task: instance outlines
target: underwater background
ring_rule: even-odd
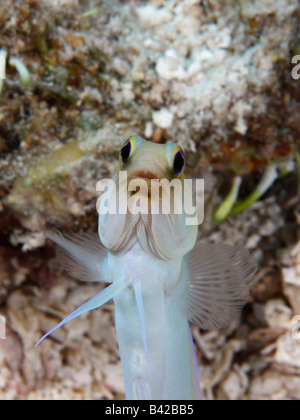
[[[117,167],[120,147],[129,136],[136,134],[157,143],[175,142],[183,146],[187,159],[186,177],[205,178],[205,218],[198,237],[207,242],[241,244],[251,252],[259,266],[250,300],[238,321],[222,331],[204,331],[192,327],[200,373],[202,389],[205,399],[267,399],[300,399],[300,335],[294,328],[300,321],[300,65],[300,8],[297,0],[170,0],[132,1],[112,0],[0,0],[0,75],[5,69],[5,79],[0,80],[0,320],[0,399],[124,399],[125,395],[114,325],[114,306],[112,302],[67,324],[35,349],[38,339],[77,307],[99,292],[99,285],[84,283],[72,279],[60,266],[54,245],[45,240],[45,230],[57,229],[63,232],[97,231],[96,184],[99,179],[110,177]]]

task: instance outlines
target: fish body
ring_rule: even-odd
[[[127,158],[121,155],[120,167],[115,176],[115,181],[124,170],[130,180],[143,179],[149,188],[144,194],[140,191],[139,197],[134,191],[128,193],[128,180],[118,187],[117,192],[123,191],[128,208],[132,210],[137,201],[144,199],[144,212],[134,215],[132,211],[123,216],[107,214],[99,216],[99,234],[102,242],[109,248],[109,265],[113,281],[117,280],[122,273],[128,281],[128,288],[115,298],[116,327],[126,390],[126,398],[131,399],[192,399],[191,376],[196,369],[191,354],[188,320],[176,305],[174,297],[176,288],[180,287],[183,268],[183,257],[195,244],[198,229],[197,225],[187,226],[185,222],[185,214],[174,215],[172,211],[155,215],[151,211],[151,203],[156,200],[160,202],[162,197],[150,193],[152,180],[160,181],[164,178],[170,182],[175,178],[183,186],[183,173],[179,163],[177,175],[171,165],[177,152],[180,158],[185,156],[178,145],[156,145],[134,136],[125,145],[130,145],[132,154]],[[113,222],[117,217],[118,223]]]
[[[127,399],[192,399],[191,376],[194,366],[190,357],[190,345],[188,324],[187,320],[176,307],[172,300],[172,290],[180,280],[181,266],[181,261],[158,261],[156,257],[145,252],[137,242],[126,254],[109,257],[117,277],[120,269],[129,279],[140,281],[145,321],[145,329],[149,362],[148,362],[143,340],[138,310],[134,291],[130,284],[123,293],[115,298],[115,319]]]
[[[186,400],[200,398],[199,384],[189,325],[190,321],[203,328],[219,328],[227,324],[238,314],[241,307],[246,301],[253,276],[257,266],[247,251],[235,246],[196,243],[198,230],[197,224],[186,224],[187,215],[183,205],[178,213],[178,205],[183,203],[183,197],[176,188],[171,189],[161,181],[166,180],[170,183],[175,180],[179,186],[184,186],[184,168],[185,158],[182,149],[176,144],[158,145],[134,136],[125,143],[120,152],[120,166],[113,178],[113,182],[99,198],[99,238],[91,238],[86,235],[66,237],[56,233],[48,233],[49,238],[60,245],[77,263],[68,264],[71,271],[83,280],[101,281],[110,284],[103,291],[72,313],[40,340],[38,344],[53,331],[83,313],[101,306],[110,299],[114,299],[116,328],[127,399],[139,399]],[[130,183],[142,180],[147,188],[131,188]],[[173,203],[168,207],[163,198],[165,193]],[[112,200],[113,206],[107,205],[113,195],[117,197],[117,203]],[[119,211],[124,202],[127,212]],[[153,185],[161,187],[158,191],[150,189]],[[114,209],[116,203],[118,211],[104,211]],[[126,171],[126,178],[122,177]]]

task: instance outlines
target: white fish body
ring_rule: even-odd
[[[108,287],[70,315],[40,340],[38,344],[48,335],[68,321],[87,311],[97,308],[110,299],[114,298],[116,326],[127,399],[141,399],[186,400],[200,398],[200,393],[189,327],[189,320],[203,328],[219,328],[229,323],[246,301],[251,281],[256,270],[256,264],[247,252],[239,247],[198,243],[195,247],[198,227],[185,225],[185,214],[151,214],[151,197],[147,195],[149,214],[100,214],[105,202],[104,198],[100,201],[99,232],[101,243],[94,238],[83,235],[75,237],[65,237],[51,232],[48,237],[59,244],[79,265],[71,264],[69,268],[80,278],[111,283]],[[115,176],[115,181],[120,171],[127,171],[130,179],[144,178],[150,186],[150,179],[178,179],[183,182],[184,154],[178,145],[159,145],[148,142],[138,137],[133,137],[122,148],[120,158],[120,169]],[[118,186],[119,197],[126,198],[129,210],[136,205],[139,195],[128,191],[128,182]]]
[[[149,398],[154,399],[192,399],[191,380],[191,368],[196,369],[191,365],[189,332],[187,319],[181,314],[172,301],[172,295],[166,295],[166,291],[170,286],[170,279],[174,288],[178,282],[181,271],[181,261],[165,262],[159,261],[154,257],[144,252],[139,244],[135,244],[132,249],[122,256],[110,256],[115,275],[119,276],[120,271],[132,281],[140,281],[145,319],[145,326],[149,363],[148,363],[143,340],[138,310],[133,287],[129,286],[124,292],[115,298],[116,327],[124,375],[126,394],[127,399]]]

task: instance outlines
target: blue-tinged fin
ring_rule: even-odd
[[[203,396],[200,383],[200,378],[197,359],[193,338],[190,326],[189,325],[190,341],[190,351],[191,373],[191,393],[193,400],[204,400]]]
[[[136,377],[133,382],[133,390],[134,398],[137,400],[151,400],[150,384],[149,383],[146,379],[140,377]]]
[[[48,336],[69,321],[85,313],[94,309],[98,308],[110,300],[114,298],[126,288],[128,284],[126,279],[122,279],[113,283],[102,291],[76,310],[69,315],[61,322],[55,327],[40,339],[35,346],[36,347]]]
[[[107,250],[101,243],[98,234],[90,233],[83,233],[63,236],[61,233],[57,232],[48,231],[45,236],[60,246],[63,250],[63,256],[62,260],[64,267],[72,276],[79,280],[86,281],[98,282],[102,281],[107,282],[111,282],[107,277],[105,266],[105,259],[107,255]]]
[[[151,379],[151,370],[150,365],[149,354],[147,345],[146,334],[145,323],[144,310],[142,294],[141,286],[141,282],[138,278],[133,284],[136,302],[138,311],[141,330],[142,334],[142,338],[145,352],[148,366],[149,376]]]
[[[237,246],[214,244],[205,244],[199,243],[192,251],[188,253],[184,259],[183,279],[184,287],[184,296],[176,296],[176,300],[190,322],[204,329],[219,329],[227,325],[238,316],[241,309],[246,303],[249,297],[250,287],[257,269],[257,265],[253,257],[244,248]]]

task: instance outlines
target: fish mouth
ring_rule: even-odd
[[[153,161],[149,162],[149,160],[144,159],[133,163],[130,168],[127,169],[127,180],[128,186],[131,181],[137,181],[137,186],[136,190],[130,192],[130,196],[132,197],[138,193],[140,195],[147,195],[149,200],[156,200],[160,201],[162,197],[162,191],[164,188],[160,181],[167,179],[166,180],[170,181],[170,175],[168,172],[168,170],[158,163]],[[139,187],[138,183],[139,179],[145,183],[140,185]],[[141,186],[147,184],[147,189],[145,190],[143,186]],[[157,189],[158,184],[162,188]]]
[[[136,173],[131,174],[131,177],[134,178],[139,178],[151,181],[154,181],[159,182],[160,180],[159,176],[150,171],[145,170],[143,171],[139,171]]]
[[[143,179],[149,182],[154,181],[158,182],[163,179],[169,179],[169,175],[167,171],[162,167],[158,164],[153,162],[149,163],[148,161],[144,160],[138,162],[134,165],[128,170],[128,178],[138,178]]]
[[[128,171],[128,183],[135,180],[136,181],[141,180],[147,184],[147,190],[143,190],[143,194],[147,195],[150,201],[153,197],[152,193],[153,191],[153,182],[156,186],[159,185],[161,180],[167,178],[164,170],[156,165],[155,166],[151,165],[151,168],[143,167],[140,166],[135,168],[132,170]],[[137,190],[129,193],[132,198],[137,193],[141,194],[141,188],[138,186]],[[157,200],[162,195],[161,190],[159,190]]]

